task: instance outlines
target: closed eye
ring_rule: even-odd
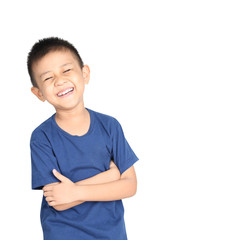
[[[63,73],[66,73],[72,70],[70,69],[65,70]]]
[[[52,77],[49,77],[44,80],[44,81],[52,79]]]

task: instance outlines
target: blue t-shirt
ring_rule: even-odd
[[[125,138],[121,125],[115,118],[88,109],[91,121],[88,132],[84,136],[71,135],[59,127],[55,120],[55,113],[40,125],[32,132],[30,141],[32,168],[32,189],[40,189],[47,184],[60,181],[51,172],[55,169],[74,182],[86,179],[105,171],[109,169],[111,159],[113,159],[121,174],[135,163],[138,159],[132,150]],[[50,207],[43,196],[40,217],[44,236],[44,240],[67,240],[71,239],[78,240],[92,240],[96,239],[121,240],[127,239],[124,218],[124,208],[121,200],[115,201],[95,201],[86,202],[64,211],[58,211]]]

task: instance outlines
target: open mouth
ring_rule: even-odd
[[[61,97],[69,95],[73,92],[74,88],[69,88],[57,94],[58,97]]]

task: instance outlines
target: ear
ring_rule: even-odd
[[[45,99],[41,91],[36,87],[32,87],[31,90],[32,93],[37,97],[38,97],[38,99],[44,102],[45,102]]]
[[[90,69],[88,65],[84,65],[82,68],[82,73],[84,80],[85,84],[88,84],[90,79]]]

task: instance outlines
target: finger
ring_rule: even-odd
[[[53,169],[53,172],[54,176],[62,182],[65,182],[70,180],[64,176],[57,171],[58,170]]]
[[[43,187],[43,189],[44,192],[48,191],[52,191],[53,187],[51,186],[47,186]]]
[[[49,207],[50,206],[54,206],[57,205],[55,201],[50,201],[52,202],[48,202]]]
[[[53,197],[47,197],[44,199],[48,202],[50,202],[54,200]]]
[[[114,167],[116,167],[115,163],[112,161],[110,163],[110,169]]]
[[[60,182],[53,182],[55,183],[51,183],[46,185],[42,188],[42,190],[46,187],[54,186],[60,184]]]
[[[46,193],[45,191],[43,195],[46,197],[48,197],[52,196],[52,191],[47,191]]]

